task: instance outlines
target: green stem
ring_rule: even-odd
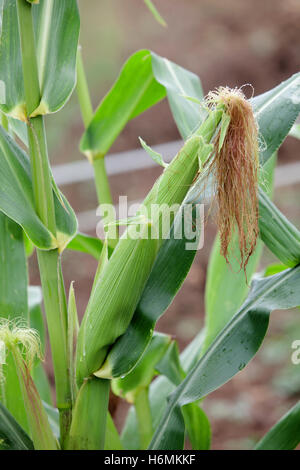
[[[153,434],[153,429],[151,411],[148,393],[148,388],[143,388],[137,395],[134,403],[138,424],[140,439],[140,443],[141,449],[147,449],[151,441]]]
[[[21,46],[24,85],[28,123],[28,135],[34,196],[37,213],[42,221],[51,232],[56,236],[56,224],[51,176],[43,117],[39,116],[31,119],[30,114],[38,107],[40,100],[40,95],[32,15],[31,6],[26,0],[17,0],[17,7]],[[60,257],[57,249],[49,251],[38,251],[38,259],[46,314],[53,360],[57,399],[57,406],[60,411],[61,435],[62,443],[66,439],[71,419],[71,394],[67,355],[67,313],[66,300],[61,271]]]
[[[105,165],[105,159],[102,157],[93,160],[93,165],[95,178],[95,182],[98,199],[99,203],[104,204],[112,204],[112,200],[109,183],[107,176]]]
[[[80,48],[78,48],[77,61],[77,91],[80,108],[85,128],[87,128],[91,121],[93,116],[93,110],[89,91],[85,72]],[[105,156],[98,157],[95,155],[92,163],[94,171],[94,176],[98,202],[100,204],[112,204],[112,199],[110,187],[105,165]],[[117,240],[109,240],[110,246],[115,246]],[[114,219],[108,221],[113,223]]]
[[[69,366],[67,356],[67,304],[61,268],[61,262],[58,250],[42,251],[38,249],[38,259],[43,295],[51,348],[54,370],[56,390],[56,405],[60,414],[60,425],[62,446],[66,439],[71,422],[72,414],[72,398],[70,381]]]
[[[77,53],[77,84],[76,88],[81,112],[85,128],[87,128],[91,121],[93,116],[93,109],[87,82],[81,51],[81,47],[79,45]]]

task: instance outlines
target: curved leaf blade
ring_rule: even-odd
[[[187,139],[196,128],[206,117],[207,113],[201,103],[195,102],[187,98],[194,98],[197,100],[203,100],[203,92],[201,83],[199,77],[193,73],[174,63],[165,58],[159,56],[151,51],[153,72],[156,79],[159,83],[165,87],[169,103],[175,121],[182,138]]]
[[[49,113],[56,112],[65,104],[73,90],[76,78],[76,59],[79,31],[79,14],[76,0],[40,0],[39,4],[32,6],[37,48],[37,56],[41,94],[41,100],[37,109],[33,112],[32,116]],[[2,24],[0,42],[0,78],[5,86],[5,98],[4,103],[0,103],[0,109],[5,113],[22,121],[26,121],[26,109],[21,58],[18,20],[15,0],[2,0],[1,7]]]
[[[0,213],[0,257],[1,261],[0,280],[0,317],[14,321],[21,320],[26,323],[29,321],[29,317],[27,291],[28,276],[22,228],[2,213]],[[6,355],[5,372],[5,380],[2,385],[0,395],[2,391],[1,401],[4,403],[8,410],[22,427],[27,431],[27,418],[16,369],[11,353],[8,350]]]
[[[13,417],[4,406],[0,402],[0,449],[7,450],[33,450],[33,443],[29,437],[16,421]]]
[[[260,161],[263,166],[266,162],[279,147],[287,136],[299,114],[300,110],[300,72],[294,75],[271,90],[252,99],[252,104],[258,124],[262,142],[262,148],[260,152]]]
[[[62,194],[58,190],[54,184],[54,194],[55,210],[57,225],[57,240],[42,223],[35,211],[32,184],[30,166],[29,160],[27,156],[2,128],[0,126],[0,210],[12,219],[22,227],[30,239],[38,248],[46,250],[52,249],[58,247],[62,250],[65,246],[75,234],[77,230],[77,220],[73,210]]]
[[[292,450],[296,448],[300,441],[300,402],[299,402],[285,414],[256,445],[255,450]]]
[[[91,158],[96,155],[100,157],[106,154],[114,141],[128,121],[140,114],[164,98],[165,94],[164,88],[156,82],[153,74],[151,60],[151,53],[147,50],[141,50],[132,55],[124,65],[117,80],[111,89],[102,101],[97,109],[91,122],[83,136],[80,145],[81,151]]]
[[[74,88],[76,80],[76,60],[80,23],[78,7],[76,0],[40,0],[39,5],[33,8],[33,15],[36,33],[37,55],[40,87],[41,91],[41,101],[39,106],[32,115],[53,113],[61,109],[68,100]]]
[[[175,449],[180,439],[173,440],[172,433],[173,429],[182,429],[182,423],[181,406],[194,402],[214,391],[229,380],[247,365],[256,353],[260,346],[267,331],[270,312],[275,309],[286,309],[296,307],[300,302],[300,292],[298,287],[300,280],[300,265],[270,277],[259,279],[254,281],[249,295],[242,307],[225,327],[185,379],[170,396],[167,408],[163,416],[150,446],[151,449]]]

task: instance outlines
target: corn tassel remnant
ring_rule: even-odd
[[[32,367],[34,359],[37,357],[42,360],[42,356],[40,339],[37,331],[28,327],[26,323],[20,322],[18,323],[12,322],[6,319],[0,319],[0,342],[8,349],[13,351],[16,348],[20,348],[22,355],[27,366],[30,371]],[[5,359],[3,356],[1,362],[5,363]],[[2,354],[4,357],[4,353],[2,350]]]
[[[246,272],[246,267],[250,257],[255,248],[259,231],[258,224],[258,178],[259,162],[258,129],[250,102],[245,97],[241,90],[221,87],[208,95],[207,102],[210,107],[222,104],[225,110],[224,117],[214,143],[215,152],[209,163],[208,172],[212,174],[214,179],[216,188],[217,218],[217,223],[220,235],[221,247],[221,253],[229,264],[229,246],[234,231],[238,230],[240,257],[240,268]]]

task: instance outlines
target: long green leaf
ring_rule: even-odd
[[[14,319],[21,318],[25,321],[29,320],[28,308],[27,287],[28,278],[27,273],[27,269],[22,229],[17,224],[2,213],[0,213],[0,258],[1,262],[0,279],[0,316],[6,318]]]
[[[186,378],[169,397],[169,403],[158,427],[150,447],[152,449],[175,449],[182,448],[184,436],[183,418],[180,410],[181,406],[194,402],[214,391],[243,369],[256,353],[260,346],[267,331],[270,312],[275,309],[286,309],[296,307],[300,302],[300,292],[298,287],[300,280],[300,265],[276,275],[266,278],[258,279],[254,281],[249,295],[242,307],[221,332]]]
[[[151,0],[144,0],[145,3],[153,15],[156,20],[163,26],[166,26],[166,23]]]
[[[165,91],[163,87],[155,81],[152,69],[151,56],[149,50],[141,50],[132,55],[125,64],[117,80],[114,85],[99,105],[91,122],[82,138],[80,146],[82,151],[92,159],[95,155],[99,157],[104,156],[108,151],[114,141],[129,120],[134,118],[159,101],[165,96]]]
[[[20,320],[26,323],[29,319],[27,292],[27,284],[28,280],[27,269],[23,238],[23,231],[17,224],[2,213],[0,213],[0,258],[1,262],[0,279],[0,317],[15,320]],[[7,353],[5,368],[5,380],[2,387],[3,396],[0,398],[9,411],[23,428],[27,430],[27,417],[22,397],[16,369],[11,353]]]
[[[285,414],[270,430],[258,443],[255,448],[257,450],[293,450],[300,442],[300,402],[299,402]]]
[[[290,135],[298,139],[300,139],[300,124],[294,124],[289,133],[289,135]]]
[[[77,230],[77,222],[76,217],[71,207],[63,196],[54,185],[55,212],[57,224],[57,234],[56,239],[42,223],[35,211],[29,158],[0,126],[0,210],[10,217],[21,226],[34,244],[41,249],[51,249],[59,246],[62,251],[65,246],[73,237]]]
[[[300,112],[300,71],[276,87],[269,91],[252,99],[252,104],[258,124],[261,138],[261,142],[260,161],[262,165],[266,162],[279,147],[287,136]]]
[[[165,87],[170,107],[175,121],[181,136],[185,139],[191,135],[191,134],[207,115],[206,111],[200,103],[203,98],[203,92],[200,80],[198,76],[165,58],[159,56],[151,52],[153,72],[155,77],[158,82]],[[194,98],[197,102],[188,98]]]
[[[88,254],[94,257],[95,259],[99,260],[102,251],[103,245],[103,241],[99,239],[82,233],[78,233],[69,243],[66,248],[73,251],[77,251]],[[112,249],[108,245],[109,255],[112,253]]]
[[[300,263],[300,233],[297,229],[279,210],[272,202],[261,188],[259,194],[259,221],[260,237],[266,245],[280,261],[290,268]]]
[[[177,387],[165,376],[161,375],[153,381],[149,388],[149,398],[154,429],[156,429],[160,421],[167,403],[167,396]],[[134,407],[131,407],[127,416],[122,433],[122,441],[126,449],[139,449],[139,442],[137,428],[137,421]],[[185,372],[190,371],[195,364],[200,353],[204,337],[203,331],[199,333],[180,355],[180,361]]]
[[[171,336],[156,332],[153,336],[151,341],[142,358],[136,367],[128,374],[123,378],[116,379],[112,381],[112,389],[115,394],[120,396],[132,403],[134,402],[140,390],[143,389],[148,388],[155,374],[155,367],[165,354],[171,342]]]
[[[206,115],[201,107],[185,97],[203,97],[202,87],[199,79],[196,75],[166,59],[159,56],[147,50],[137,52],[131,56],[124,66],[118,79],[112,88],[100,104],[92,120],[81,141],[81,150],[90,157],[105,155],[114,141],[128,121],[142,113],[165,97],[167,93],[173,114],[183,136],[187,137]],[[116,120],[116,112],[118,117]]]
[[[33,443],[29,437],[5,407],[0,403],[0,450],[33,450]]]
[[[55,112],[62,108],[71,94],[75,85],[76,77],[76,58],[80,23],[77,2],[76,0],[40,0],[39,5],[33,8],[33,14],[36,33],[37,55],[40,87],[41,91],[41,101],[39,107],[33,114],[46,114]]]
[[[39,4],[32,6],[35,28],[41,97],[40,103],[33,115],[49,113],[59,110],[67,101],[75,85],[75,72],[76,58],[79,30],[79,14],[76,0],[40,0]],[[1,13],[2,23],[0,43],[0,80],[4,81],[6,98],[5,103],[0,105],[1,110],[11,116],[24,121],[26,120],[26,110],[20,49],[19,30],[15,0],[1,0]]]

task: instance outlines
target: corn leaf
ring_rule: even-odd
[[[200,408],[198,403],[191,403],[184,406],[182,409],[185,425],[190,442],[194,450],[206,450],[210,448],[211,436],[211,430],[209,421],[204,411]],[[186,375],[181,365],[177,343],[174,340],[163,358],[156,367],[159,372],[167,377],[175,386],[179,385]]]
[[[79,14],[76,0],[42,0],[32,8],[35,28],[41,99],[38,109],[33,113],[34,115],[50,113],[58,110],[66,103],[75,85],[75,73],[76,57],[79,29]],[[26,111],[19,34],[19,30],[15,0],[1,0],[1,14],[2,22],[0,44],[0,78],[5,84],[5,103],[0,105],[1,110],[12,117],[26,121]],[[56,87],[58,82],[60,86]]]
[[[171,336],[156,332],[153,336],[151,342],[137,365],[126,377],[113,380],[112,383],[112,389],[115,394],[121,396],[131,403],[133,403],[140,390],[149,386],[155,374],[155,368],[157,364],[162,358],[166,352],[171,341]]]
[[[19,225],[2,213],[0,213],[0,257],[1,261],[0,280],[0,316],[7,319],[24,321],[25,323],[29,321],[29,316],[27,292],[27,284],[28,280],[27,269],[23,238],[23,231]],[[2,387],[3,397],[2,395],[1,400],[20,425],[27,430],[27,418],[19,384],[16,368],[10,352],[6,353],[6,363],[3,367],[5,371],[5,380]]]
[[[294,137],[298,139],[300,139],[300,124],[294,124],[289,133],[289,135]]]
[[[196,403],[190,403],[192,404],[185,405],[182,409],[184,420],[185,426],[187,430],[188,436],[193,450],[209,450],[211,443],[211,428],[210,423],[206,414],[200,406]]]
[[[147,50],[137,52],[130,57],[124,66],[119,77],[111,89],[102,101],[96,111],[92,120],[81,141],[81,150],[89,156],[98,155],[105,155],[128,121],[134,118],[161,100],[167,95],[176,121],[182,130],[182,134],[187,137],[200,121],[197,114],[195,118],[195,111],[199,106],[186,99],[184,95],[197,96],[203,96],[200,80],[196,75],[161,57]],[[115,118],[117,111],[118,119]],[[204,117],[203,111],[200,116]]]
[[[165,97],[165,91],[163,87],[156,82],[152,69],[151,56],[150,52],[146,50],[141,50],[132,55],[125,64],[117,80],[111,89],[102,101],[97,109],[91,122],[82,138],[80,146],[82,151],[88,155],[105,155],[128,121],[132,119]]]
[[[198,76],[165,58],[159,56],[151,52],[153,73],[156,79],[159,83],[165,87],[171,111],[180,133],[184,139],[188,138],[200,123],[205,119],[207,112],[202,105],[195,102],[188,98],[203,99],[203,92],[200,80]]]
[[[261,188],[259,191],[259,221],[260,237],[266,245],[278,259],[288,267],[292,267],[300,263],[300,233],[297,229],[279,210],[272,202]]]
[[[1,317],[13,319],[20,318],[28,322],[29,318],[27,290],[27,285],[28,279],[23,237],[23,231],[15,222],[0,212],[0,257],[1,261],[0,280],[0,313]]]
[[[268,432],[257,444],[255,448],[257,450],[291,450],[295,449],[300,442],[300,428],[299,424],[300,420],[300,402],[297,402],[295,406],[288,411]]]
[[[80,24],[78,7],[76,0],[40,0],[39,5],[33,8],[33,13],[36,35],[37,55],[40,87],[41,91],[41,100],[39,108],[35,111],[34,115],[52,113],[57,111],[62,108],[67,101],[73,90],[76,80],[76,61],[79,31]]]
[[[105,441],[105,450],[124,450],[121,440],[110,413],[108,411],[107,416],[106,432]]]
[[[97,238],[82,233],[78,233],[69,243],[66,248],[66,249],[70,250],[77,251],[88,254],[92,256],[96,259],[99,260],[102,251],[103,245],[103,241]],[[108,245],[109,254],[110,256],[113,250]]]
[[[0,450],[33,450],[33,444],[30,438],[5,407],[0,403]]]
[[[56,239],[42,223],[35,211],[31,175],[29,160],[27,156],[2,128],[0,128],[0,210],[20,225],[24,230],[30,239],[38,248],[47,250],[58,247],[62,250],[69,241],[75,234],[77,230],[77,222],[76,217],[71,207],[62,194],[58,192],[58,189],[54,186],[55,211],[57,224],[57,237]]]
[[[157,21],[159,23],[163,26],[166,26],[166,23],[151,0],[144,0],[145,3],[154,17]]]
[[[161,375],[153,381],[149,388],[149,398],[154,429],[156,429],[164,412],[167,402],[168,395],[176,388],[178,377],[178,371],[175,370],[175,381],[176,385],[165,376]],[[139,449],[139,444],[136,414],[134,407],[131,407],[128,413],[122,433],[122,441],[126,449]],[[204,337],[203,331],[201,331],[185,349],[180,355],[180,361],[185,372],[187,372],[192,369],[196,362],[201,350]]]
[[[271,90],[252,99],[252,104],[258,124],[261,141],[260,162],[262,166],[279,147],[287,136],[300,112],[300,73],[296,73],[287,80]]]
[[[270,312],[275,309],[286,309],[296,307],[300,302],[300,292],[298,288],[300,280],[300,265],[270,277],[258,279],[254,281],[249,295],[242,307],[225,327],[184,380],[170,396],[167,407],[150,446],[151,449],[179,449],[183,447],[184,433],[184,424],[180,408],[184,405],[196,401],[214,391],[229,380],[247,365],[259,348],[267,331]]]

